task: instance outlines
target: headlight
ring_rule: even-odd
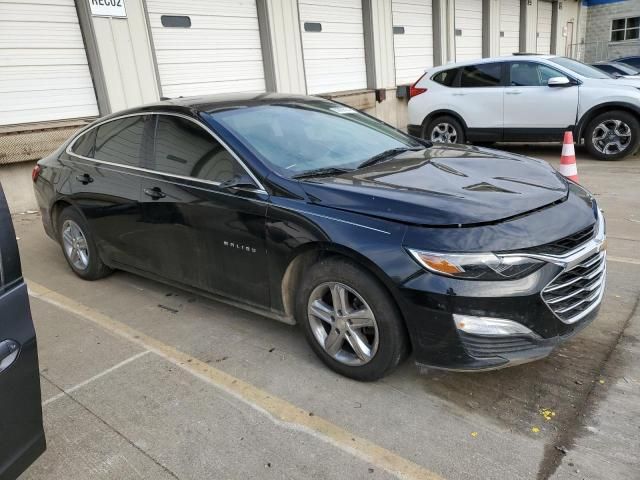
[[[466,254],[459,254],[439,253],[408,249],[411,255],[424,267],[433,273],[461,279],[484,280],[508,280],[522,277],[540,268],[545,262],[528,257],[510,256],[501,257],[492,253]]]

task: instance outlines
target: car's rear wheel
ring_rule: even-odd
[[[600,160],[618,160],[632,154],[637,150],[640,140],[640,123],[636,117],[626,112],[616,110],[598,115],[591,120],[586,127],[584,136],[586,145],[591,155]]]
[[[297,297],[296,315],[313,350],[324,363],[340,374],[360,381],[370,381],[378,379],[389,373],[401,362],[408,350],[408,341],[403,322],[397,308],[389,294],[381,284],[369,273],[348,260],[339,258],[328,258],[316,264],[306,273]]]
[[[74,207],[67,207],[60,214],[58,218],[58,230],[59,240],[65,257],[69,265],[76,274],[82,278],[88,280],[96,280],[102,278],[111,273],[111,269],[105,265],[99,257],[94,239],[83,216]]]
[[[466,141],[464,129],[460,123],[456,118],[446,115],[448,116],[441,116],[434,119],[429,123],[424,131],[423,138],[434,143],[454,143],[462,144]]]

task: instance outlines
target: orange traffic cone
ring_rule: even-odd
[[[559,172],[564,176],[578,183],[578,173],[575,155],[573,135],[571,131],[566,131],[564,134],[564,138],[562,152],[560,161]]]

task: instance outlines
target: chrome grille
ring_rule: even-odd
[[[585,259],[570,269],[563,272],[542,290],[542,298],[559,319],[568,324],[576,322],[585,316],[601,302],[605,284],[606,272],[606,254],[603,250]]]

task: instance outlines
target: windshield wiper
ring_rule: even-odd
[[[380,162],[404,152],[409,151],[416,151],[423,150],[425,147],[396,147],[398,148],[389,149],[382,152],[364,161],[357,166],[357,170]]]
[[[325,175],[331,175],[336,174],[347,173],[352,171],[352,169],[343,168],[337,167],[324,167],[305,171],[294,175],[290,178],[299,179],[322,176]]]

